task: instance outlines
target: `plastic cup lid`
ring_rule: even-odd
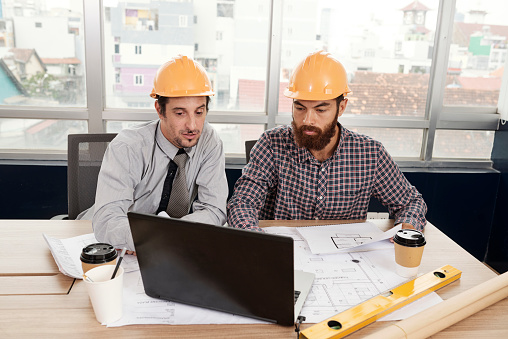
[[[402,229],[397,232],[393,238],[394,242],[400,245],[410,247],[420,247],[425,245],[426,241],[424,236],[422,232],[412,229]]]
[[[112,261],[117,258],[118,254],[116,250],[112,245],[105,243],[95,243],[87,246],[83,248],[80,257],[81,261],[85,263],[93,264],[97,264],[104,263]]]

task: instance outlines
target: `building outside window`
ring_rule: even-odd
[[[65,158],[67,133],[116,132],[129,125],[156,118],[150,94],[155,73],[160,65],[178,54],[187,55],[201,62],[207,70],[215,91],[208,118],[223,139],[229,162],[244,158],[244,140],[257,139],[264,130],[291,122],[291,101],[281,94],[295,65],[309,53],[318,50],[329,51],[343,63],[347,71],[352,91],[347,110],[340,121],[345,127],[371,136],[381,141],[398,161],[427,166],[433,162],[460,161],[476,165],[484,161],[488,165],[494,133],[499,123],[498,107],[508,99],[508,94],[501,91],[507,52],[508,26],[502,13],[508,12],[508,3],[486,0],[481,3],[464,0],[399,0],[347,2],[320,0],[203,0],[168,2],[151,0],[136,2],[122,0],[97,2],[70,0],[62,4],[51,1],[35,1],[3,2],[0,33],[0,78],[5,89],[0,94],[0,152],[26,154],[27,158]],[[49,38],[59,41],[59,45],[48,44]],[[27,107],[37,107],[36,114]]]

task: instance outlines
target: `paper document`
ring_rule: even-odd
[[[270,227],[263,229],[268,233],[288,236],[294,239],[294,269],[315,273],[316,277],[310,293],[300,314],[306,317],[306,323],[317,323],[341,312],[407,281],[395,273],[395,266],[393,244],[389,243],[391,248],[366,252],[349,252],[316,255],[311,252],[308,244],[300,234],[300,228],[288,227]],[[264,323],[259,320],[153,298],[145,295],[136,255],[125,255],[122,265],[126,273],[124,277],[124,309],[122,319],[106,325],[113,327],[134,324],[233,324]],[[60,270],[63,274],[82,280],[81,262],[79,258],[83,247],[98,242],[92,233],[67,239],[57,239],[43,235]],[[431,294],[382,319],[387,320],[402,319],[433,305],[442,300],[436,293]],[[308,227],[309,233],[322,231],[313,227]]]
[[[49,247],[52,255],[60,271],[65,275],[78,279],[83,279],[83,274],[80,257],[83,247],[93,243],[98,243],[98,242],[93,233],[65,239],[59,239],[50,237],[43,233],[43,236]],[[121,265],[124,268],[125,272],[130,272],[135,270],[139,270],[137,259],[130,255],[125,255]]]
[[[102,324],[111,327],[116,327],[137,324],[171,324],[175,325],[196,324],[242,324],[267,323],[260,320],[194,306],[187,305],[150,297],[145,294],[140,271],[136,271],[124,274],[123,307],[123,315],[121,319],[112,323],[106,324]]]
[[[306,323],[318,323],[349,308],[367,300],[407,281],[395,273],[395,268],[393,243],[389,249],[366,252],[340,253],[319,255],[311,253],[307,244],[296,228],[288,227],[270,227],[263,229],[268,233],[288,236],[294,239],[294,268],[300,270],[311,272],[316,275],[313,286],[300,315],[306,316]],[[122,318],[116,322],[107,324],[108,328],[134,324],[230,324],[263,323],[258,320],[249,318],[149,297],[145,294],[140,273],[136,271],[124,275],[124,310]],[[436,293],[431,294],[382,319],[387,320],[401,319],[427,308],[442,300]]]
[[[315,279],[310,293],[301,312],[306,318],[306,323],[318,323],[349,308],[365,301],[407,281],[395,273],[395,265],[393,244],[389,242],[391,248],[365,252],[350,252],[316,255],[311,252],[307,243],[299,233],[301,227],[268,227],[263,230],[268,233],[292,237],[294,241],[294,269],[315,273]],[[419,303],[412,303],[406,306],[404,311],[394,317],[406,317],[413,313],[417,313],[443,300],[432,291],[432,296]],[[315,230],[315,227],[303,227],[310,230]],[[388,318],[382,320],[392,320]]]
[[[394,236],[401,227],[400,225],[392,228],[385,232],[383,232],[374,224],[370,222],[362,223],[317,226],[299,227],[296,228],[299,234],[304,238],[313,254],[346,253],[344,252],[368,251],[393,248],[393,246],[388,239]]]

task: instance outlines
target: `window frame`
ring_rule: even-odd
[[[400,166],[421,167],[463,167],[488,168],[492,166],[492,160],[453,159],[436,159],[432,157],[436,129],[479,130],[490,130],[495,131],[499,128],[500,118],[508,119],[508,72],[504,72],[497,107],[475,107],[443,106],[443,97],[448,59],[455,14],[456,0],[440,0],[439,5],[432,65],[430,75],[425,116],[416,118],[405,117],[343,116],[340,121],[349,127],[385,127],[419,129],[425,130],[420,159],[396,159]],[[59,119],[87,120],[89,133],[106,133],[106,123],[110,120],[136,121],[157,119],[157,115],[152,108],[142,109],[106,108],[105,97],[104,64],[103,13],[101,1],[83,1],[86,88],[87,108],[0,106],[0,118]],[[266,129],[291,122],[291,116],[277,114],[278,110],[281,55],[283,9],[284,0],[270,0],[270,19],[268,39],[268,59],[266,79],[266,99],[263,111],[228,111],[214,110],[208,113],[207,120],[211,123],[246,124],[264,124]],[[66,152],[35,150],[0,150],[0,156],[4,159],[66,160]],[[245,162],[245,156],[241,154],[227,154],[227,164],[241,164]]]

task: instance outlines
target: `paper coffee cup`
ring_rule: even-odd
[[[87,246],[83,248],[81,253],[80,258],[82,265],[83,273],[85,273],[89,270],[96,267],[103,265],[116,265],[118,254],[116,250],[112,245],[104,243],[95,243]]]
[[[394,243],[395,252],[396,270],[397,274],[403,277],[412,277],[417,275],[426,242],[425,238],[422,232],[411,229],[400,229],[395,235],[393,239]]]
[[[124,269],[119,267],[114,279],[110,279],[116,266],[110,265],[103,265],[92,269],[87,272],[86,275],[90,280],[84,279],[85,284],[97,321],[102,324],[107,324],[116,321],[122,317],[123,301],[123,281]]]

